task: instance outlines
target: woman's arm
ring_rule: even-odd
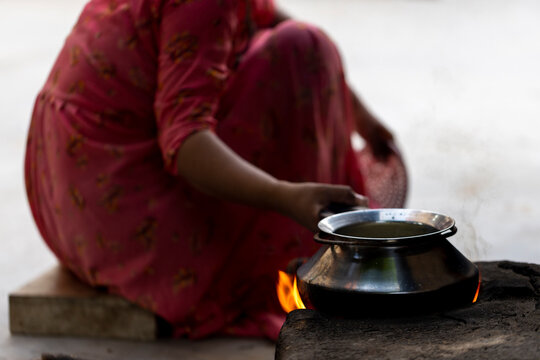
[[[349,205],[366,206],[368,202],[366,198],[353,192],[351,188],[347,186],[312,183],[292,183],[278,180],[243,159],[234,152],[211,131],[205,130],[196,133],[187,138],[178,151],[177,162],[178,171],[189,183],[203,192],[226,200],[276,211],[293,219],[314,232],[320,217],[320,211],[332,202],[344,203]]]
[[[353,107],[356,129],[361,136],[365,139],[367,143],[371,148],[375,156],[381,159],[384,159],[393,152],[393,148],[392,144],[394,140],[392,133],[374,116],[368,110],[363,104],[355,93],[351,89],[350,91]]]

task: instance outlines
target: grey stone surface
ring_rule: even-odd
[[[510,359],[535,360],[540,358],[540,265],[510,262],[482,262],[478,264],[482,274],[482,285],[478,301],[470,306],[441,313],[415,317],[391,318],[337,319],[327,318],[312,310],[297,310],[290,313],[281,331],[276,350],[276,360],[329,359],[475,359],[506,360]]]

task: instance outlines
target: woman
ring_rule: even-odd
[[[37,99],[29,132],[25,169],[29,202],[41,234],[58,259],[84,281],[94,286],[102,286],[156,313],[172,324],[176,335],[198,338],[216,333],[276,337],[284,317],[274,296],[277,271],[285,268],[291,259],[312,254],[315,248],[311,238],[322,208],[333,202],[365,206],[362,180],[349,137],[356,127],[380,156],[387,154],[393,136],[367,112],[346,86],[338,52],[325,34],[313,26],[285,19],[268,0],[93,0],[88,3],[64,45],[44,87]]]

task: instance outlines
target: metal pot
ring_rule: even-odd
[[[404,314],[438,310],[472,303],[479,288],[479,269],[449,243],[447,238],[455,234],[457,230],[454,220],[447,216],[427,211],[406,209],[378,209],[374,210],[356,210],[330,216],[320,221],[319,226],[320,232],[314,236],[315,241],[324,244],[315,255],[297,270],[298,288],[303,301],[310,307],[327,314],[347,317],[395,313]],[[431,230],[416,235],[372,237],[344,235],[339,231],[350,224],[383,223],[388,225],[408,223],[429,226]]]

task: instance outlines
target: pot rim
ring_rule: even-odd
[[[364,209],[345,212],[329,216],[323,219],[318,223],[318,227],[323,236],[316,236],[315,240],[322,243],[333,245],[333,244],[350,245],[358,244],[373,245],[389,245],[412,241],[421,240],[437,235],[444,237],[448,237],[453,235],[457,232],[454,219],[446,215],[426,210],[395,208],[387,208],[383,209]],[[380,238],[348,236],[335,233],[336,230],[345,226],[363,222],[404,222],[402,221],[410,222],[432,226],[436,230],[426,234],[412,236]]]

